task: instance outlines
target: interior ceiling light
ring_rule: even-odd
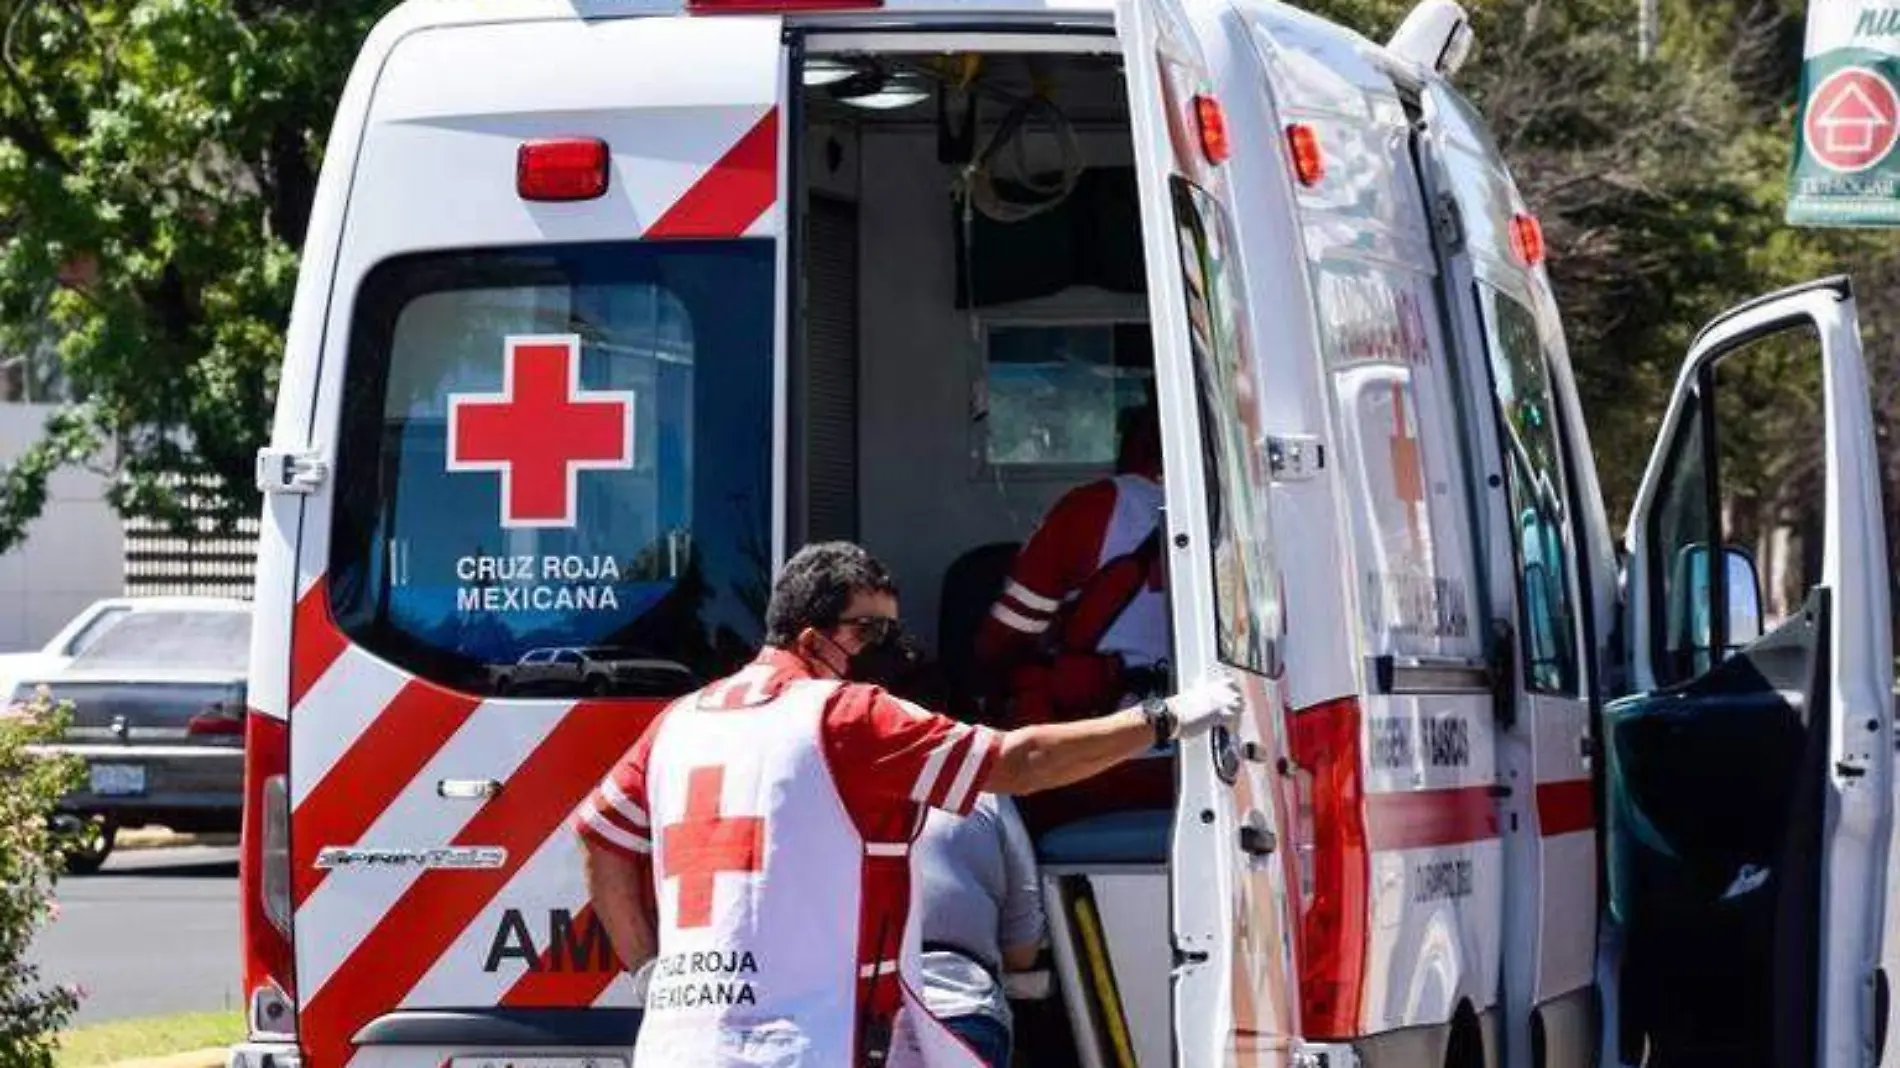
[[[825,86],[841,82],[860,73],[862,69],[856,64],[839,58],[823,57],[814,57],[806,60],[802,73],[802,81],[805,86]]]
[[[932,84],[917,72],[899,71],[887,74],[879,72],[860,72],[831,86],[830,92],[840,103],[869,110],[896,110],[913,106],[932,98]]]

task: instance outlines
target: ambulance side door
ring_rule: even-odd
[[[1182,745],[1170,857],[1171,920],[1174,944],[1174,1064],[1209,1065],[1225,1062],[1236,1029],[1232,979],[1236,941],[1254,926],[1246,919],[1240,865],[1267,862],[1278,845],[1266,811],[1237,811],[1234,787],[1242,742],[1262,736],[1259,725],[1278,715],[1281,609],[1270,537],[1266,456],[1255,444],[1263,440],[1245,307],[1246,286],[1232,222],[1234,203],[1225,171],[1228,133],[1210,67],[1179,0],[1118,0],[1117,26],[1126,60],[1158,386],[1164,428],[1170,591],[1176,675],[1184,685],[1223,669],[1240,683],[1246,701],[1238,726]]]
[[[1705,925],[1733,942],[1728,918],[1758,906],[1770,920],[1766,929],[1744,928],[1773,966],[1771,1039],[1777,1063],[1843,1068],[1874,1064],[1885,1004],[1879,973],[1893,804],[1893,659],[1887,554],[1872,403],[1851,285],[1837,277],[1788,290],[1734,309],[1703,329],[1683,367],[1629,520],[1626,594],[1634,696],[1609,706],[1605,729],[1612,912],[1628,929],[1625,971],[1675,952],[1686,925]],[[1682,890],[1659,902],[1656,885],[1706,887],[1705,898]],[[1661,1013],[1678,1013],[1679,991],[1663,991]],[[1789,401],[1801,421],[1768,423]]]

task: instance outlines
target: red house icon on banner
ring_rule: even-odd
[[[1891,83],[1875,71],[1864,68],[1847,68],[1824,79],[1810,97],[1803,129],[1810,154],[1827,168],[1845,172],[1863,171],[1886,157],[1900,137],[1900,98]]]

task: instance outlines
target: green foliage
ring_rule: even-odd
[[[31,750],[59,737],[67,721],[66,713],[42,698],[10,710],[0,710],[0,1068],[47,1068],[53,1062],[54,1037],[78,1007],[78,990],[45,987],[25,956],[34,932],[55,914],[50,890],[60,865],[59,844],[47,819],[56,801],[79,784],[84,766],[76,760],[45,755]]]
[[[49,472],[85,456],[110,467],[113,504],[125,513],[179,519],[179,476],[211,486],[226,523],[257,509],[251,475],[254,452],[266,439],[298,258],[313,198],[321,140],[361,39],[390,0],[273,4],[228,0],[0,0],[0,228],[0,351],[23,352],[52,343],[78,404],[61,414],[49,438],[0,476],[0,552],[22,537],[25,522],[40,511]]]

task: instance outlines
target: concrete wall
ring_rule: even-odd
[[[1023,539],[1076,476],[1000,478],[977,465],[971,421],[972,389],[982,374],[981,354],[969,312],[955,309],[955,242],[951,227],[950,174],[937,162],[935,133],[927,128],[867,132],[845,155],[860,155],[857,182],[817,182],[847,195],[855,184],[860,213],[860,538],[892,568],[902,589],[906,624],[934,647],[940,589],[945,568],[963,552],[988,542]],[[1050,299],[978,312],[986,319],[1109,321],[1147,316],[1141,296],[1075,290]],[[1128,164],[1132,148],[1125,135],[1083,135],[1088,162],[1104,166]],[[1038,150],[1036,164],[1055,160]]]
[[[105,480],[87,472],[65,469],[52,478],[46,510],[28,529],[26,542],[0,557],[0,653],[38,648],[83,607],[99,598],[120,595],[124,585],[123,529],[119,518],[104,501]],[[0,402],[0,463],[11,461],[38,438],[51,407]]]

